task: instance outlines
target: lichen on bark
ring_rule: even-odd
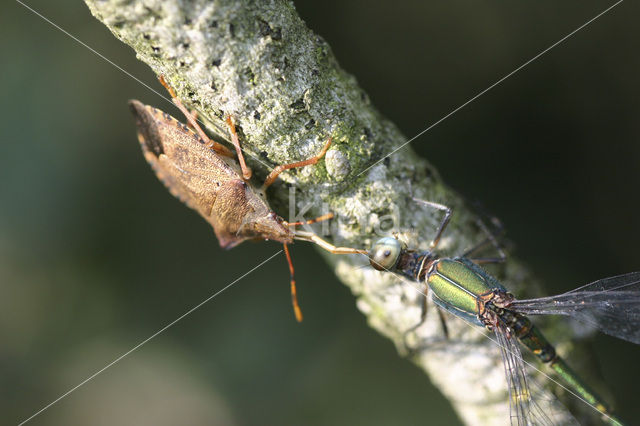
[[[444,186],[435,169],[407,146],[386,157],[407,140],[394,124],[382,117],[353,77],[341,69],[326,42],[305,26],[291,3],[283,0],[264,1],[204,0],[183,1],[173,0],[85,0],[92,13],[159,75],[164,75],[186,105],[196,109],[213,134],[226,136],[224,116],[233,115],[249,162],[260,180],[273,166],[306,158],[318,152],[329,137],[334,141],[325,159],[316,166],[283,173],[281,180],[297,187],[296,204],[300,210],[311,204],[308,216],[321,213],[322,203],[337,216],[331,223],[329,238],[337,245],[365,248],[382,235],[394,232],[409,246],[427,248],[442,214],[414,203],[412,196],[453,206],[455,214],[439,247],[446,254],[456,254],[485,238],[475,216],[455,192]],[[410,354],[405,345],[407,341],[420,347],[409,358],[427,372],[466,424],[506,424],[509,415],[505,380],[498,347],[476,330],[457,319],[447,316],[451,337],[445,341],[437,315],[428,315],[426,323],[406,338],[403,333],[419,321],[421,296],[413,287],[391,275],[361,267],[365,261],[359,257],[325,255],[343,282],[351,288],[370,325],[395,342],[401,354]],[[539,295],[539,288],[519,262],[511,260],[505,265],[491,270],[518,295]],[[285,206],[290,195],[281,182],[269,191],[269,198]],[[571,333],[565,325],[556,321],[547,331],[553,338],[553,333]]]

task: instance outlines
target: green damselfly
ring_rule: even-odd
[[[520,425],[541,424],[555,424],[549,413],[539,407],[531,393],[522,355],[517,341],[529,349],[541,362],[550,366],[564,381],[567,389],[599,411],[608,423],[620,425],[621,421],[614,416],[606,403],[570,368],[540,331],[525,315],[551,314],[566,315],[593,326],[611,335],[640,345],[640,272],[602,279],[560,295],[519,301],[495,278],[478,264],[504,261],[504,256],[494,238],[489,238],[499,250],[501,256],[494,258],[476,258],[472,255],[483,243],[469,250],[459,257],[441,257],[435,251],[451,216],[452,210],[443,205],[421,200],[416,201],[445,212],[444,217],[428,250],[412,250],[395,238],[386,237],[377,241],[368,254],[370,263],[375,269],[392,272],[424,285],[424,294],[431,293],[432,300],[442,309],[469,322],[492,330],[501,349],[509,389],[512,424]],[[423,319],[426,312],[426,303],[423,307]]]

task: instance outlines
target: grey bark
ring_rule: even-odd
[[[442,214],[412,202],[412,196],[453,206],[455,214],[439,248],[445,254],[457,254],[486,237],[477,225],[477,217],[468,209],[458,195],[445,186],[432,166],[406,146],[393,152],[408,139],[376,110],[354,78],[341,69],[326,42],[306,27],[290,2],[279,0],[268,1],[198,0],[187,2],[176,0],[85,0],[94,15],[158,74],[163,74],[187,106],[195,108],[219,141],[226,134],[223,116],[232,115],[239,126],[243,147],[259,180],[274,166],[306,158],[318,152],[329,136],[334,140],[325,160],[314,166],[283,173],[280,180],[296,186],[296,208],[303,209],[312,204],[307,217],[322,213],[322,204],[336,215],[330,226],[330,239],[336,244],[367,249],[378,237],[394,233],[411,247],[427,248]],[[410,285],[393,276],[361,267],[367,260],[357,256],[326,255],[342,281],[350,287],[370,325],[395,342],[399,352],[421,367],[449,400],[465,424],[506,424],[509,417],[506,388],[499,348],[475,328],[447,314],[450,339],[445,341],[435,307],[429,302],[429,314],[424,325],[406,337],[404,333],[419,321],[421,295]],[[539,287],[521,264],[511,258],[506,265],[491,270],[515,293],[525,297],[539,294]],[[282,206],[288,202],[289,193],[281,182],[268,192],[270,199]],[[557,322],[544,328],[548,337],[572,335],[566,324]],[[418,351],[407,351],[407,342]],[[559,350],[569,350],[569,343]]]

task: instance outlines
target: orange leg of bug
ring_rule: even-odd
[[[194,109],[190,111],[190,113],[194,121],[198,122],[198,112]],[[197,131],[188,121],[187,125],[189,128],[197,132]]]
[[[287,244],[283,244],[289,267],[291,279],[291,291],[292,303],[294,311],[295,316],[297,321],[301,322],[303,319],[302,313],[297,300],[297,293],[296,284],[294,276],[294,269],[288,246]],[[290,223],[285,221],[282,223],[286,226],[299,226],[307,224],[312,224],[321,221],[330,219],[334,217],[334,213],[329,213],[313,219],[305,221],[292,222]]]
[[[302,161],[277,166],[272,170],[265,180],[262,189],[264,190],[270,186],[277,178],[283,171],[290,169],[316,164],[326,153],[332,142],[330,137],[321,151],[318,155]]]
[[[240,164],[242,170],[243,178],[248,181],[251,178],[252,172],[250,168],[246,165],[242,151],[240,145],[239,139],[237,134],[236,129],[231,116],[227,116],[226,121],[230,131],[231,139],[236,151],[238,160]]]
[[[197,123],[196,116],[190,112],[186,108],[177,97],[176,93],[166,81],[163,76],[159,76],[159,81],[168,91],[172,99],[172,101],[184,115],[186,118],[189,126],[194,129],[199,136],[203,139],[208,146],[219,154],[229,157],[233,157],[233,153],[223,145],[210,139]]]
[[[288,246],[287,244],[283,244],[285,253],[288,263],[290,273],[291,281],[290,280],[292,303],[293,307],[295,316],[297,321],[300,322],[304,319],[300,308],[298,303],[297,296],[296,284],[294,276],[294,269]]]
[[[331,219],[334,217],[334,213],[327,213],[329,214],[322,215],[310,220],[294,222],[289,222],[283,221],[283,225],[288,226],[294,226],[309,225],[314,223]]]

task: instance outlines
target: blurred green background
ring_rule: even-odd
[[[142,158],[126,101],[132,97],[178,114],[164,101],[14,1],[6,1],[0,15],[0,40],[2,81],[0,171],[0,424],[18,423],[278,250],[276,243],[245,244],[231,251],[220,250],[208,224],[166,193]],[[276,258],[33,420],[33,424],[232,424],[241,425],[274,424],[453,424],[456,415],[419,370],[397,356],[391,343],[368,328],[350,293],[310,247],[298,243],[293,252],[305,321],[301,326],[294,321],[290,305],[287,268],[283,257]],[[625,2],[411,144],[416,151],[431,161],[449,184],[502,219],[516,247],[515,255],[525,260],[554,294],[602,277],[638,270],[640,162],[639,6]],[[584,1],[510,3],[504,2],[342,1],[295,2],[310,27],[327,39],[344,68],[355,75],[379,109],[411,137],[605,9],[612,2]],[[151,71],[92,17],[83,2],[28,0],[29,5],[137,77],[160,90]],[[632,423],[640,418],[637,393],[639,347],[600,336],[593,341],[605,380],[615,393],[620,414]]]

